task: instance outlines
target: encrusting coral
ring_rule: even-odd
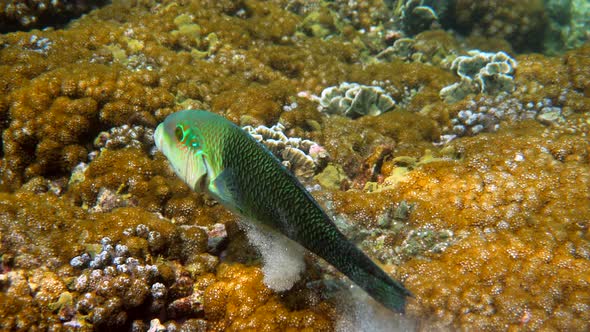
[[[220,264],[217,272],[216,281],[207,275],[198,283],[197,287],[204,290],[205,318],[212,324],[208,327],[213,331],[238,330],[247,329],[268,330],[301,329],[323,331],[331,330],[330,311],[326,306],[318,305],[316,310],[303,310],[290,312],[282,303],[272,296],[272,292],[262,283],[263,276],[259,269],[237,265]],[[314,303],[320,299],[308,299]]]
[[[520,129],[509,145],[500,144],[512,133],[505,132],[485,140],[471,139],[456,143],[453,147],[460,150],[464,156],[464,166],[450,163],[439,169],[428,165],[396,189],[407,193],[417,201],[404,194],[405,198],[423,206],[422,212],[414,211],[410,218],[418,222],[427,214],[435,212],[439,217],[436,228],[452,226],[464,238],[451,247],[436,261],[415,261],[407,266],[408,283],[431,284],[417,295],[418,301],[430,306],[434,318],[444,321],[460,312],[456,323],[472,329],[498,328],[502,323],[513,327],[572,329],[586,328],[587,313],[579,310],[588,296],[588,280],[582,271],[588,268],[587,218],[590,195],[585,188],[588,184],[589,144],[576,137],[561,137],[549,142],[535,135],[543,128]],[[447,196],[440,196],[441,191],[427,189],[434,183],[441,183],[448,188]],[[426,192],[437,197],[436,201],[426,201]],[[570,319],[564,320],[556,313],[566,311]],[[501,159],[504,163],[488,162]],[[578,180],[584,184],[578,187]]]
[[[279,141],[296,141],[311,158],[313,142],[330,156],[328,164],[320,160],[306,186],[334,220],[416,296],[408,300],[406,317],[420,322],[418,329],[507,329],[588,330],[590,321],[589,256],[590,184],[590,46],[586,45],[555,57],[517,52],[542,47],[540,39],[522,39],[544,26],[539,1],[455,1],[456,5],[438,13],[441,26],[446,29],[449,17],[461,18],[456,26],[469,37],[459,39],[454,31],[426,30],[410,38],[396,29],[390,1],[150,1],[132,2],[115,0],[60,29],[46,29],[0,35],[0,128],[3,134],[0,161],[0,330],[116,329],[152,330],[335,330],[342,315],[328,288],[311,286],[325,278],[337,278],[309,257],[300,281],[279,294],[264,285],[264,271],[237,226],[236,217],[205,195],[197,194],[175,177],[164,156],[154,151],[151,130],[168,115],[184,108],[203,108],[222,115],[241,126],[268,128],[281,122]],[[378,116],[328,116],[319,109],[318,97],[327,87],[337,87],[344,82],[354,82],[395,99],[395,112],[382,110]],[[439,96],[440,90],[458,80],[450,66],[467,60],[459,56],[475,48],[494,54],[510,53],[480,75],[489,60],[468,76],[485,75],[473,95],[449,104]],[[510,75],[509,89],[488,90],[490,80]],[[470,18],[483,12],[481,21]]]

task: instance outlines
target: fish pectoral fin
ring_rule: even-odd
[[[237,183],[236,184],[234,173],[231,168],[226,168],[215,178],[209,187],[209,190],[214,197],[220,201],[224,205],[229,208],[234,210],[239,213],[243,213],[243,209],[240,205],[240,189]]]

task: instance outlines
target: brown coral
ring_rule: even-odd
[[[282,330],[289,329],[326,331],[331,329],[332,325],[326,308],[320,305],[314,308],[291,312],[262,282],[263,275],[259,268],[223,264],[218,268],[217,281],[206,286],[204,298],[205,317],[209,320],[211,329],[215,331],[252,329],[257,330]]]
[[[588,165],[589,147],[587,143],[573,137],[561,137],[551,144],[534,136],[540,129],[529,128],[514,136],[510,133],[468,140],[454,145],[464,157],[461,163],[443,162],[427,164],[410,173],[407,180],[396,187],[396,196],[416,204],[416,209],[410,216],[410,222],[419,225],[433,225],[437,228],[451,227],[461,240],[435,260],[413,260],[402,268],[408,288],[416,290],[417,302],[409,307],[414,315],[427,318],[436,326],[449,324],[477,329],[494,329],[506,324],[516,327],[582,329],[587,328],[587,315],[575,309],[579,304],[578,291],[588,295],[588,280],[581,271],[588,269],[586,232],[590,201],[588,189]],[[553,315],[558,310],[571,318],[566,322]],[[564,301],[577,303],[568,309],[563,306]],[[554,152],[556,148],[564,153],[558,160]],[[577,153],[572,151],[573,145],[578,147]],[[578,188],[578,180],[585,184]],[[567,156],[577,156],[567,161]]]
[[[77,164],[87,159],[87,146],[104,126],[136,123],[154,125],[156,121],[151,114],[141,110],[150,109],[154,111],[172,100],[164,92],[157,89],[153,92],[136,81],[133,75],[129,77],[119,77],[111,70],[101,65],[89,65],[82,67],[76,67],[69,71],[59,69],[33,80],[30,85],[15,91],[10,97],[11,102],[9,110],[11,117],[10,125],[3,133],[4,155],[8,165],[2,171],[5,182],[16,186],[33,176],[69,172]]]

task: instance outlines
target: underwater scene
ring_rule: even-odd
[[[588,331],[590,321],[590,0],[175,0],[27,0],[0,0],[0,331]]]

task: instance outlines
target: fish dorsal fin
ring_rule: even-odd
[[[243,214],[243,209],[241,205],[240,194],[240,189],[235,177],[233,170],[230,168],[226,168],[215,178],[209,187],[209,190],[215,198],[219,200],[222,204],[233,209],[238,213]]]

